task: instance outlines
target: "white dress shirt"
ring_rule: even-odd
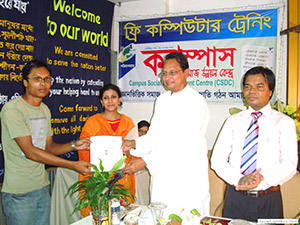
[[[151,202],[157,201],[163,202],[170,207],[180,209],[185,208],[186,210],[194,208],[198,209],[201,214],[209,215],[209,191],[208,170],[207,145],[205,135],[209,119],[209,114],[206,102],[202,96],[189,86],[187,86],[181,91],[173,94],[169,91],[158,97],[155,105],[155,109],[150,128],[147,134],[141,137],[136,140],[136,150],[132,150],[130,154],[140,156],[144,159],[151,174],[152,183],[151,192]]]
[[[263,175],[264,179],[255,190],[264,190],[272,186],[280,185],[287,181],[296,173],[297,157],[297,139],[295,123],[291,118],[271,108],[269,104],[258,111],[262,112],[262,116],[258,120],[259,128],[259,132],[257,154],[257,168],[261,168],[261,174]],[[211,166],[221,178],[230,184],[236,186],[241,177],[243,176],[240,171],[241,155],[247,131],[252,119],[251,114],[254,110],[250,108],[247,110],[243,111],[228,118],[218,138],[214,148],[211,160]]]

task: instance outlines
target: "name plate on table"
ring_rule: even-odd
[[[99,159],[103,160],[102,161],[102,164],[104,168],[104,171],[110,171],[115,163],[121,159],[123,155],[121,148],[122,142],[122,137],[120,136],[92,136],[94,137],[90,137],[91,142],[90,147],[90,160],[91,164],[98,166],[100,161]]]

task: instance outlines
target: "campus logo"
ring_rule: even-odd
[[[133,48],[133,44],[132,43],[130,44],[125,47],[121,47],[120,52],[118,59],[119,62],[123,63],[131,59],[136,53],[136,49]]]

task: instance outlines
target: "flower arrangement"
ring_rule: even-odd
[[[279,100],[278,100],[273,104],[271,104],[271,107],[276,110],[292,118],[295,122],[295,124],[297,132],[297,139],[299,142],[300,138],[300,123],[298,120],[299,115],[300,117],[300,112],[298,111],[296,106],[292,105],[288,105],[284,106],[284,103]],[[233,107],[229,109],[229,113],[232,115],[241,111],[243,110],[241,109]],[[248,108],[249,106],[246,104],[244,105]]]

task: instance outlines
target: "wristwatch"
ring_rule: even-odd
[[[77,151],[76,147],[75,146],[74,141],[71,141],[71,146],[73,150],[73,151]]]

